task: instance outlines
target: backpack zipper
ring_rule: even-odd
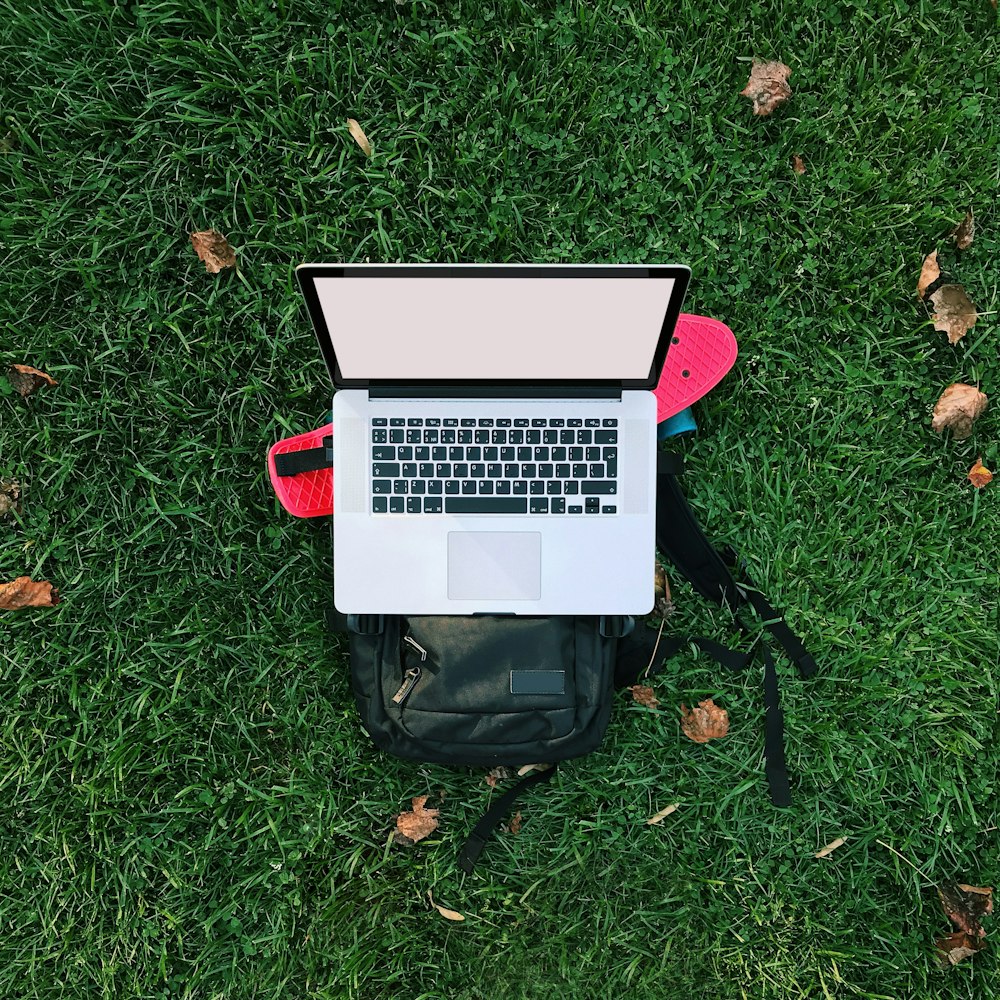
[[[393,697],[392,702],[397,705],[401,704],[411,692],[420,678],[422,673],[421,665],[417,665],[409,668],[405,671],[402,685]],[[408,634],[403,641],[419,652],[421,664],[427,659],[427,652]]]

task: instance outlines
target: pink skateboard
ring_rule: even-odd
[[[687,408],[717,385],[734,364],[737,354],[737,344],[732,331],[724,324],[711,318],[681,313],[661,377],[655,390],[658,403],[658,423]],[[330,515],[333,510],[333,475],[329,462],[333,428],[332,423],[312,431],[276,442],[268,452],[268,469],[271,483],[283,508],[294,516],[304,518]]]

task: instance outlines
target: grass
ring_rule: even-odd
[[[0,363],[32,363],[60,381],[24,403],[5,384],[0,397],[0,472],[25,484],[24,512],[0,534],[0,578],[52,579],[64,596],[58,608],[4,614],[0,630],[0,995],[7,997],[446,997],[989,998],[1000,992],[996,944],[945,974],[935,967],[932,941],[949,930],[932,886],[941,877],[995,886],[998,869],[998,491],[964,481],[975,458],[1000,465],[998,417],[989,409],[964,443],[930,432],[930,408],[947,383],[971,380],[996,395],[1000,44],[990,3],[564,3],[408,4],[174,0],[2,3],[2,274]],[[523,803],[523,831],[496,839],[485,870],[466,878],[455,867],[457,845],[492,795],[481,774],[399,762],[374,753],[357,724],[342,645],[321,624],[332,586],[326,524],[296,522],[277,509],[263,469],[269,443],[326,421],[330,388],[291,277],[295,262],[361,260],[680,261],[695,271],[687,309],[725,319],[742,345],[738,366],[699,409],[685,486],[709,531],[739,548],[760,584],[818,657],[821,676],[805,685],[781,662],[794,808],[774,811],[763,779],[760,683],[683,655],[657,681],[660,715],[620,702],[605,745]],[[933,331],[913,292],[922,256],[937,247],[983,315],[957,348]],[[741,96],[752,55],[788,62],[794,98],[770,118],[754,118]],[[415,795],[445,792],[439,833],[409,852],[385,846],[395,816]],[[674,706],[710,694],[730,711],[733,733],[703,747],[680,736]],[[240,253],[240,272],[206,275],[186,236],[209,226],[225,232]],[[725,636],[724,621],[678,583],[676,628]],[[975,245],[958,259],[945,237],[971,203],[980,223]],[[368,161],[347,134],[346,117],[358,118],[375,147]],[[469,919],[450,925],[428,907],[427,891]],[[682,806],[657,829],[644,819],[673,800]],[[841,834],[848,843],[822,862],[812,853]]]

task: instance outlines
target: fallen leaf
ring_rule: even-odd
[[[352,118],[348,118],[347,122],[349,129],[351,135],[367,157],[372,157],[372,147],[364,131],[358,122]]]
[[[428,897],[431,903],[443,917],[449,920],[458,922],[466,920],[464,915],[454,910],[442,906],[434,901],[431,890],[428,890]]]
[[[192,233],[190,239],[193,247],[201,260],[205,263],[207,271],[212,274],[219,273],[222,269],[234,266],[236,262],[235,252],[224,235],[213,229]]]
[[[965,250],[971,247],[975,233],[974,215],[971,206],[962,220],[953,230],[950,235],[955,239],[956,248],[960,250]]]
[[[942,953],[939,957],[942,965],[954,965],[964,959],[973,955],[983,947],[983,941],[971,937],[963,931],[958,931],[946,937],[936,940],[936,947]]]
[[[753,59],[750,77],[747,85],[740,94],[753,100],[755,115],[763,116],[769,114],[793,94],[787,80],[791,72],[790,67],[778,61],[760,61]]]
[[[58,384],[56,380],[47,374],[30,366],[18,364],[10,364],[8,371],[8,378],[14,388],[25,398],[32,394],[43,386],[54,386]]]
[[[729,725],[727,712],[715,705],[710,698],[699,703],[698,707],[689,710],[682,704],[681,709],[684,714],[681,723],[683,733],[696,743],[704,743],[710,740],[723,737],[728,733]]]
[[[412,843],[416,843],[426,837],[438,827],[439,823],[438,816],[440,810],[424,808],[429,796],[421,796],[412,798],[412,811],[401,813],[396,820],[396,831]]]
[[[637,684],[630,687],[629,689],[635,702],[646,707],[655,709],[659,703],[655,695],[653,688]]]
[[[917,290],[918,298],[923,301],[928,287],[939,278],[941,273],[937,258],[937,250],[925,257],[923,262],[917,285]]]
[[[655,814],[646,821],[646,825],[652,825],[661,823],[663,819],[670,815],[678,809],[679,805],[677,802],[666,807]]]
[[[518,776],[523,776],[533,771],[544,771],[549,769],[553,766],[548,763],[539,763],[537,764],[527,764],[518,768],[517,773]]]
[[[980,456],[968,474],[968,478],[972,485],[978,489],[983,488],[991,482],[993,478],[993,473],[984,466]]]
[[[969,437],[972,431],[972,424],[986,409],[988,397],[973,386],[960,383],[953,383],[947,387],[935,405],[933,412],[932,429],[939,433],[947,428],[951,429],[956,440],[963,440]]]
[[[676,609],[672,601],[672,596],[665,568],[658,560],[655,565],[654,578],[654,610],[657,616],[664,619],[674,614]]]
[[[839,837],[814,854],[814,858],[824,858],[828,856],[845,843],[847,838]]]
[[[963,286],[956,284],[947,284],[936,289],[930,296],[930,301],[935,309],[934,320],[934,329],[946,333],[951,344],[955,344],[975,325],[978,315],[975,307],[967,295]]]
[[[509,832],[514,835],[519,834],[522,823],[522,815],[520,811],[517,811],[511,819],[508,825]]]
[[[0,610],[15,610],[30,607],[50,607],[59,604],[58,590],[48,581],[33,581],[27,576],[17,578],[11,582],[0,585]]]
[[[17,480],[9,479],[0,479],[0,518],[12,512],[19,512],[21,508],[20,501],[20,485]]]
[[[807,171],[803,159],[798,155],[793,155],[793,168],[794,172],[800,175],[804,174]]]
[[[509,779],[514,773],[511,769],[505,766],[498,766],[490,770],[486,776],[486,783],[491,787],[495,787],[498,782]]]
[[[986,933],[981,923],[982,917],[992,913],[992,887],[983,888],[957,883],[952,880],[944,880],[937,888],[944,912],[959,929],[974,938],[984,938]]]

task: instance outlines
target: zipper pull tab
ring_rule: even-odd
[[[392,698],[393,703],[398,705],[402,703],[412,690],[421,676],[421,669],[418,665],[408,669],[405,673],[401,687]]]
[[[404,643],[409,645],[420,653],[420,660],[422,664],[427,658],[427,651],[421,646],[408,634],[404,639]]]

